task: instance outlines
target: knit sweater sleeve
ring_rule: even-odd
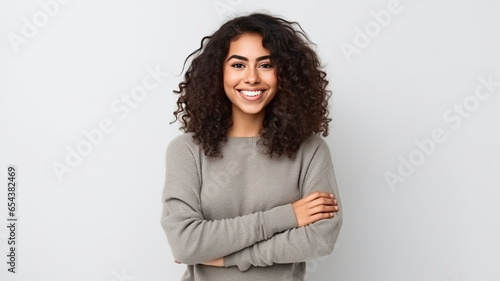
[[[291,203],[275,207],[269,210],[232,218],[216,220],[207,220],[203,217],[200,200],[200,195],[202,183],[199,168],[198,152],[195,147],[187,142],[185,137],[178,137],[170,142],[167,149],[166,178],[162,199],[163,203],[163,210],[161,220],[161,224],[166,234],[174,258],[188,265],[205,262],[222,257],[269,238],[274,234],[297,226],[297,221]]]
[[[224,257],[224,263],[225,267],[236,266],[242,271],[246,271],[252,266],[260,267],[269,266],[278,263],[290,263],[303,262],[307,260],[331,254],[338,236],[342,223],[342,209],[332,163],[329,150],[326,143],[322,142],[318,147],[309,167],[303,188],[301,193],[303,197],[315,191],[326,191],[334,194],[339,206],[339,210],[335,214],[334,218],[321,220],[304,227],[290,229],[281,233],[276,234],[270,239],[256,243],[251,246],[231,254]]]

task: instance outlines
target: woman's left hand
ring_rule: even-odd
[[[220,267],[224,267],[223,257],[222,259],[222,257],[208,262],[204,262],[200,264],[211,266]]]

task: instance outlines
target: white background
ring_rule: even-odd
[[[94,280],[98,281],[127,280],[179,280],[186,266],[174,263],[160,221],[166,145],[179,132],[177,124],[171,125],[176,98],[172,91],[181,80],[177,75],[186,56],[198,47],[202,37],[211,34],[228,18],[254,11],[266,11],[299,22],[315,43],[330,79],[332,131],[327,141],[330,145],[345,215],[337,247],[330,257],[309,261],[308,280],[380,281],[420,280],[433,281],[500,281],[500,190],[500,85],[493,86],[488,97],[480,100],[473,96],[477,87],[488,93],[478,77],[500,82],[500,2],[492,0],[470,1],[367,1],[238,1],[234,0],[160,1],[71,1],[51,6],[52,16],[42,8],[50,0],[30,1],[0,0],[0,176],[3,187],[0,193],[0,280]],[[7,273],[7,167],[14,163],[18,169],[17,274]],[[159,78],[157,84],[125,115],[121,96],[127,97],[148,75],[148,68],[171,73]],[[79,145],[87,154],[57,178],[53,164],[68,165],[67,157]],[[93,132],[107,119],[113,129],[89,148],[83,131]],[[397,11],[383,27],[374,18],[390,5],[395,5]],[[441,131],[445,140],[423,149],[416,144],[430,138],[436,129]],[[385,177],[387,173],[400,176],[400,181],[391,186]],[[397,169],[412,157],[415,164],[401,173]],[[465,102],[467,107],[461,118],[453,108]],[[346,54],[341,48],[350,45],[357,53]],[[364,42],[358,30],[370,33]]]

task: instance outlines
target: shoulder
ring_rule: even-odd
[[[329,153],[329,148],[327,143],[323,137],[316,135],[312,135],[306,139],[302,144],[300,148],[301,152],[307,154],[317,154],[318,152],[321,154]]]
[[[304,167],[311,167],[322,170],[327,166],[329,166],[332,162],[330,150],[328,145],[326,141],[323,137],[316,135],[312,135],[303,142],[297,154],[298,159],[297,160],[301,161]]]
[[[196,144],[193,139],[193,133],[183,133],[179,135],[174,137],[169,143],[169,146],[188,145],[196,145]]]
[[[184,155],[185,157],[186,153],[189,153],[195,155],[199,153],[200,147],[193,139],[193,133],[184,133],[182,134],[177,136],[172,139],[169,143],[167,147],[167,155]]]
[[[330,185],[335,185],[333,162],[328,144],[324,138],[320,136],[315,135],[308,138],[301,147],[301,165],[305,174],[304,177],[306,183],[305,190],[313,189],[319,186],[313,187],[311,185],[325,184],[327,178]]]

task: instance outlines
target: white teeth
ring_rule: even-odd
[[[240,90],[241,93],[247,96],[252,97],[257,96],[263,93],[263,90],[254,91]]]

